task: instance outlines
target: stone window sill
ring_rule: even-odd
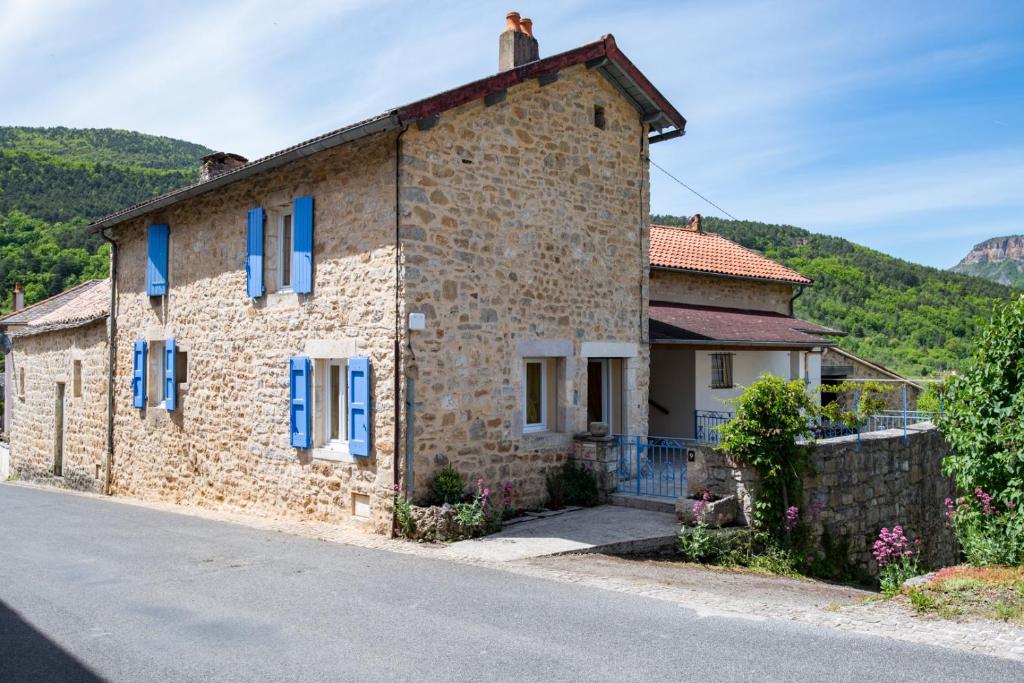
[[[346,444],[335,446],[323,446],[312,449],[312,458],[319,460],[343,463],[356,463],[356,457],[351,455]]]

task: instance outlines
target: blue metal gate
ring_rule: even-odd
[[[695,447],[695,440],[684,438],[631,435],[622,434],[617,435],[619,459],[617,492],[639,496],[674,498],[686,496],[687,452]]]

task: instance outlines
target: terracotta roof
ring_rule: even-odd
[[[608,79],[625,98],[630,101],[657,135],[651,135],[650,142],[656,142],[682,135],[687,121],[617,46],[614,37],[609,34],[597,41],[513,68],[389,111],[302,142],[203,181],[179,188],[111,214],[92,223],[87,229],[95,232],[256,174],[261,173],[329,148],[378,133],[416,124],[425,129],[431,127],[439,114],[459,106],[494,95],[499,95],[512,86],[544,77],[556,77],[560,70],[583,63]]]
[[[834,342],[818,335],[837,335],[841,332],[779,313],[660,302],[651,302],[649,309],[649,334],[651,343],[668,342],[672,343],[768,346],[833,346]]]
[[[90,280],[44,300],[0,318],[0,326],[18,336],[74,327],[107,317],[109,310],[109,280]]]
[[[652,267],[656,267],[807,285],[812,284],[812,280],[781,264],[714,233],[705,232],[700,229],[651,225],[650,260]]]

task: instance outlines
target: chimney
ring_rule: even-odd
[[[506,17],[506,30],[499,36],[499,71],[506,71],[539,59],[539,45],[532,32],[532,20],[528,18],[521,19],[518,12],[509,12]]]
[[[692,217],[685,228],[698,233],[702,233],[702,219],[700,214],[696,212]]]
[[[249,162],[246,158],[236,154],[221,152],[216,152],[205,156],[201,159],[200,182],[204,182],[242,166]]]
[[[24,293],[22,284],[19,282],[15,284],[13,298],[13,309],[15,312],[24,308]]]

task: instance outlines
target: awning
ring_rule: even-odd
[[[836,343],[821,336],[845,334],[836,330],[778,313],[750,310],[658,302],[651,302],[649,309],[649,337],[651,343],[692,345],[735,346],[754,346],[796,348],[832,346]]]

